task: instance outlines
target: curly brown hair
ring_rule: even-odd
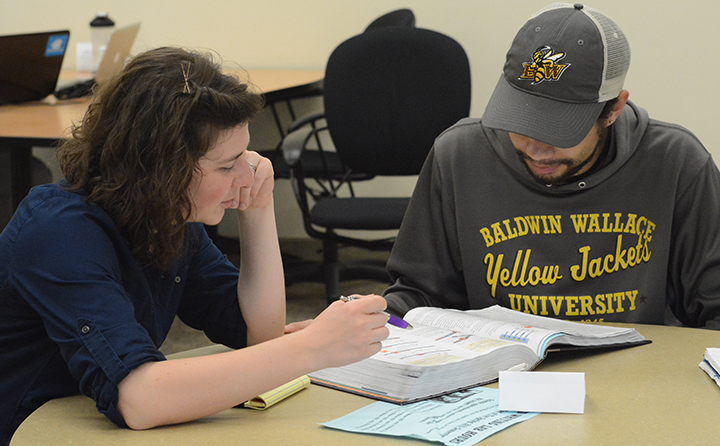
[[[182,255],[186,224],[191,212],[191,202],[187,192],[200,158],[213,147],[222,132],[247,122],[263,107],[262,97],[237,78],[224,73],[211,54],[176,48],[165,47],[151,50],[134,57],[115,77],[100,86],[81,123],[72,127],[72,137],[59,148],[58,159],[69,189],[86,193],[88,202],[97,205],[109,215],[129,242],[134,255],[143,265],[166,269]]]

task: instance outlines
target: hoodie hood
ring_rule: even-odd
[[[526,166],[518,156],[509,136],[508,132],[489,128],[483,126],[483,130],[496,153],[521,179],[532,187],[554,194],[561,194],[578,192],[595,186],[606,180],[618,170],[632,157],[645,133],[649,122],[649,117],[647,112],[629,100],[611,129],[611,149],[614,153],[614,159],[605,167],[575,182],[571,181],[567,184],[547,186],[538,183],[527,170]]]

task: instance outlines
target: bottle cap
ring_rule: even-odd
[[[96,16],[90,23],[90,27],[111,27],[115,25],[114,21],[108,17],[108,11],[99,11]]]

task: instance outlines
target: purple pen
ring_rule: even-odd
[[[401,318],[398,317],[390,314],[386,312],[382,312],[388,316],[388,323],[394,326],[405,329],[413,329],[412,325]]]
[[[396,327],[404,329],[413,329],[412,325],[401,318],[395,316],[383,311],[382,313],[388,317],[387,323]],[[340,300],[344,302],[349,302],[356,299],[354,297],[340,296]]]

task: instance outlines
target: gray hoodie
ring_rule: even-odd
[[[572,320],[663,324],[667,307],[686,325],[720,328],[720,174],[709,153],[692,133],[680,127],[650,119],[645,111],[629,102],[612,128],[610,147],[603,167],[576,181],[559,186],[546,186],[534,181],[518,157],[507,133],[483,127],[480,119],[464,119],[438,137],[426,161],[388,263],[388,269],[395,282],[385,293],[390,311],[400,315],[417,305],[464,309],[481,308],[497,304],[524,312]]]

